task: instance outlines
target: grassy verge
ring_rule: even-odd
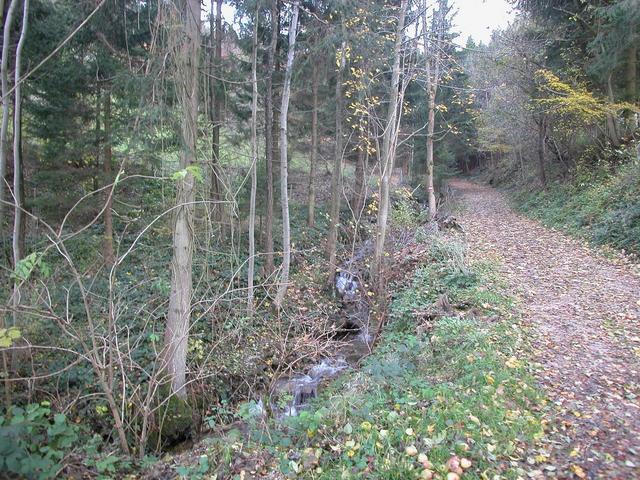
[[[438,240],[431,245],[427,263],[416,270],[409,279],[396,286],[390,320],[381,343],[359,371],[348,374],[325,389],[312,408],[282,425],[255,430],[252,444],[248,445],[237,438],[217,440],[217,446],[204,453],[214,455],[218,470],[226,478],[260,478],[276,469],[289,478],[327,479],[355,478],[404,480],[418,478],[454,479],[464,478],[515,478],[525,473],[520,467],[526,446],[541,436],[543,431],[539,411],[542,401],[523,358],[524,337],[511,299],[505,293],[489,265],[465,266],[462,260],[463,247],[448,240]],[[444,316],[434,315],[434,306],[445,293],[453,308]],[[251,462],[239,462],[238,458],[253,458]]]
[[[598,245],[607,245],[634,255],[640,255],[640,161],[629,161],[612,173],[591,177],[583,181],[576,181],[571,184],[553,184],[545,191],[519,191],[513,195],[517,208],[528,215],[541,220],[545,225],[561,229],[571,234],[583,237]]]

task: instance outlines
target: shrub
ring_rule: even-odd
[[[0,471],[22,477],[43,479],[54,478],[61,467],[61,463],[65,455],[78,440],[78,427],[68,423],[66,416],[60,413],[52,415],[48,402],[27,404],[24,408],[18,407],[12,407],[6,416],[0,416]]]

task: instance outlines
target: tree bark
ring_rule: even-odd
[[[343,37],[340,52],[339,65],[336,74],[335,101],[336,108],[335,119],[335,140],[334,161],[331,182],[330,217],[330,221],[327,245],[327,254],[329,274],[328,275],[328,282],[330,285],[334,283],[337,265],[337,245],[338,229],[340,221],[339,217],[342,192],[343,137],[342,124],[343,105],[342,98],[342,90],[343,72],[346,65],[346,41]],[[344,36],[344,24],[342,30]]]
[[[635,104],[637,103],[637,45],[633,44],[629,49],[627,53],[626,72],[626,81],[627,99],[630,103]]]
[[[255,259],[255,229],[256,207],[257,175],[257,158],[258,154],[257,137],[257,104],[258,98],[257,75],[258,26],[259,18],[259,9],[260,3],[258,0],[254,19],[252,53],[252,97],[251,120],[251,156],[252,160],[251,169],[251,186],[249,216],[249,248],[248,271],[247,311],[249,315],[253,315],[254,305],[254,281]]]
[[[607,132],[609,139],[614,147],[620,146],[620,136],[618,130],[618,126],[616,117],[611,113],[607,113],[606,117],[607,127]],[[615,100],[612,81],[612,73],[610,73],[608,77],[607,84],[607,90],[609,101],[614,104]]]
[[[288,140],[287,136],[288,118],[288,112],[293,65],[295,54],[295,49],[299,8],[299,0],[294,0],[292,8],[292,16],[289,31],[289,45],[281,105],[280,120],[280,167],[281,189],[281,199],[283,231],[283,253],[282,270],[280,280],[276,297],[274,303],[279,311],[285,298],[288,285],[291,254],[290,227],[288,196],[288,161],[287,156]]]
[[[105,191],[105,208],[103,216],[104,226],[103,257],[106,265],[109,267],[113,266],[115,259],[113,240],[113,218],[112,214],[113,194],[113,188],[107,188]],[[104,151],[103,170],[106,184],[108,185],[113,181],[112,176],[112,165],[113,157],[112,153],[111,102],[111,92],[107,90],[104,100]]]
[[[542,115],[538,121],[538,136],[537,147],[538,167],[538,171],[539,179],[544,189],[547,187],[547,182],[545,164],[545,151],[544,151],[546,131],[546,119]]]
[[[9,77],[10,35],[15,15],[15,10],[19,0],[11,0],[9,4],[4,23],[3,38],[3,43],[0,74],[1,78],[2,106],[2,122],[0,132],[0,231],[3,231],[4,223],[5,180],[7,169],[7,161],[9,149],[8,140],[8,131],[10,111]]]
[[[433,171],[434,167],[434,159],[433,155],[434,145],[433,139],[434,135],[435,117],[435,99],[437,91],[437,87],[435,84],[431,84],[429,90],[428,112],[427,143],[427,158],[426,162],[427,176],[427,186],[428,202],[429,218],[434,219],[436,215],[436,203],[434,187],[434,175]]]
[[[271,27],[271,37],[268,52],[266,85],[265,104],[265,151],[266,185],[265,242],[264,246],[265,252],[265,273],[267,276],[272,274],[274,270],[274,243],[273,234],[274,212],[274,177],[273,173],[274,155],[274,119],[273,96],[273,84],[275,60],[279,30],[279,24],[278,19],[279,15],[278,0],[271,0],[270,5]]]
[[[222,71],[221,63],[222,59],[222,0],[216,0],[215,31],[214,35],[213,10],[210,17],[210,28],[211,50],[214,59],[210,62],[210,119],[212,123],[211,179],[211,190],[210,195],[212,203],[212,215],[214,222],[218,224],[220,231],[224,233],[224,208],[222,202],[221,173],[220,166],[220,135],[222,119],[223,99],[221,83]]]
[[[367,176],[368,164],[368,157],[367,144],[364,147],[360,149],[358,153],[355,174],[355,188],[353,204],[353,211],[357,218],[359,218],[364,206],[366,198]]]
[[[374,276],[378,282],[378,290],[381,291],[384,283],[383,270],[384,248],[385,244],[390,200],[389,201],[390,183],[394,162],[397,132],[398,104],[400,81],[400,62],[405,18],[408,0],[401,0],[394,46],[392,74],[388,108],[381,155],[381,172],[379,201],[374,262]]]
[[[13,146],[14,171],[13,176],[13,192],[15,204],[14,213],[13,244],[13,264],[15,269],[24,256],[24,230],[23,225],[24,217],[23,213],[24,203],[23,180],[22,139],[22,85],[20,81],[22,74],[22,53],[28,30],[29,0],[24,0],[21,32],[16,51],[14,79],[15,90]],[[16,309],[20,301],[19,282],[14,282],[14,320],[17,314]]]
[[[9,77],[10,35],[15,15],[15,10],[18,0],[11,0],[8,6],[6,17],[4,19],[3,42],[0,77],[1,75],[2,107],[2,121],[0,133],[0,235],[2,235],[2,242],[4,247],[4,216],[5,186],[8,154],[9,150],[8,141],[8,131],[10,112]],[[4,395],[5,407],[8,410],[12,402],[12,384],[9,377],[10,367],[10,360],[6,351],[2,351],[2,356],[3,368],[5,380],[4,385]],[[6,327],[4,315],[0,315],[0,328]]]
[[[313,65],[312,82],[312,120],[311,143],[310,162],[308,186],[308,214],[307,223],[309,227],[315,226],[315,188],[314,181],[317,158],[318,144],[318,99],[319,77],[319,73],[316,60]]]
[[[185,398],[186,362],[190,317],[190,310],[192,286],[193,223],[195,192],[195,179],[187,168],[194,164],[196,159],[196,149],[200,36],[200,0],[187,0],[181,10],[183,32],[176,32],[176,43],[173,54],[175,67],[177,93],[182,116],[181,134],[182,140],[182,152],[180,158],[180,166],[185,172],[185,176],[177,182],[176,209],[173,239],[173,257],[171,266],[172,280],[164,343],[164,367],[171,380],[171,391],[181,398]]]
[[[431,33],[432,39],[429,41],[429,36],[427,22],[427,10],[426,1],[423,10],[423,19],[424,45],[426,56],[426,68],[428,103],[428,118],[426,144],[427,156],[426,162],[427,184],[428,207],[430,220],[436,217],[436,202],[434,186],[434,145],[435,111],[437,91],[440,78],[440,70],[442,43],[445,26],[445,21],[448,9],[447,0],[439,0],[438,11],[434,13],[434,17],[432,21]]]
[[[627,54],[626,77],[627,101],[633,105],[638,105],[638,47],[634,42],[629,48]],[[637,128],[637,125],[633,122],[634,112],[630,109],[625,110],[625,116],[627,119],[628,128],[633,129]],[[633,31],[630,32],[633,36]]]

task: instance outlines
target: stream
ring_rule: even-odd
[[[310,401],[317,397],[322,386],[349,368],[355,367],[360,359],[370,353],[373,339],[370,328],[369,304],[366,299],[366,290],[362,284],[365,257],[373,250],[371,240],[366,240],[348,261],[342,264],[335,278],[334,288],[336,300],[341,305],[338,315],[342,322],[342,328],[336,335],[336,351],[332,356],[324,358],[307,368],[306,372],[301,372],[278,380],[271,389],[269,397],[271,410],[276,418],[281,419],[290,416],[295,416],[309,405]]]

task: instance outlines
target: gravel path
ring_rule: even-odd
[[[585,243],[548,228],[515,212],[501,193],[491,188],[456,179],[450,185],[462,199],[465,207],[460,219],[465,230],[471,259],[497,258],[503,274],[522,301],[525,322],[532,326],[534,350],[539,367],[537,376],[552,405],[548,428],[549,434],[543,445],[528,457],[532,478],[581,478],[640,479],[640,279],[629,266],[616,259],[608,259],[590,249]]]

